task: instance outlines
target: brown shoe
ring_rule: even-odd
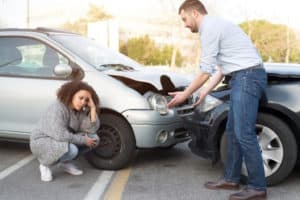
[[[228,190],[238,190],[239,188],[239,184],[237,183],[232,182],[228,182],[223,179],[218,180],[220,181],[212,182],[207,182],[203,185],[208,189],[215,190],[223,189]]]
[[[265,200],[267,196],[267,192],[266,191],[262,191],[251,189],[245,189],[240,192],[230,195],[230,196],[229,200]]]

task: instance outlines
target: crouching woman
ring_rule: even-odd
[[[32,132],[30,139],[30,147],[32,152],[37,158],[40,164],[41,181],[52,181],[52,172],[50,167],[57,164],[61,168],[68,173],[74,175],[80,175],[84,172],[78,168],[72,161],[80,154],[88,151],[96,147],[99,143],[99,138],[96,133],[100,125],[96,110],[99,106],[99,99],[96,93],[92,87],[86,83],[81,81],[72,81],[66,83],[60,87],[57,93],[57,100],[52,104],[48,108],[40,120],[36,128]]]

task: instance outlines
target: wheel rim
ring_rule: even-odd
[[[98,146],[95,150],[94,152],[98,155],[97,156],[101,157],[105,159],[110,159],[115,156],[118,155],[121,149],[121,140],[120,135],[118,130],[113,127],[106,125],[101,125],[101,129],[99,131],[100,138],[100,142]]]
[[[257,136],[260,148],[262,152],[263,166],[264,166],[265,176],[267,177],[271,175],[277,171],[281,165],[283,160],[283,156],[284,152],[282,143],[280,139],[276,133],[271,129],[265,126],[261,125],[256,125]],[[242,170],[242,174],[247,175],[246,167],[244,161],[243,163]]]

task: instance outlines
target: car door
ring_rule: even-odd
[[[56,76],[54,72],[54,67],[58,64],[64,63],[67,64],[69,63],[68,59],[46,44],[32,38],[18,37],[0,37],[0,93],[1,97],[0,106],[0,137],[28,138],[29,134],[47,107],[52,102],[56,99],[56,90],[69,79]]]

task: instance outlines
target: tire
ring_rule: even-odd
[[[287,124],[278,118],[274,116],[269,114],[259,113],[256,126],[259,144],[261,148],[266,178],[267,186],[275,185],[283,181],[292,171],[295,166],[297,158],[298,149],[295,137],[290,129]],[[227,157],[226,137],[224,133],[220,142],[220,151],[221,161],[225,164]],[[242,175],[242,182],[247,182],[247,173],[246,168],[244,162],[243,164],[241,173]]]
[[[93,150],[87,153],[86,157],[89,162],[95,167],[100,169],[111,170],[115,170],[123,168],[128,165],[135,155],[136,149],[136,144],[134,135],[132,130],[129,124],[122,118],[112,114],[107,114],[103,113],[100,117],[101,126],[97,133],[100,138],[100,144]]]

